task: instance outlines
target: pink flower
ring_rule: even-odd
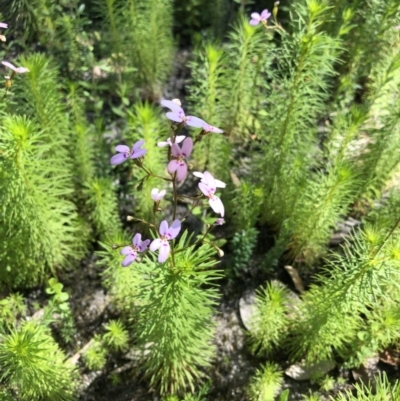
[[[151,192],[151,197],[155,202],[159,202],[165,195],[166,194],[166,190],[161,190],[160,192],[157,188],[153,188]]]
[[[192,116],[186,116],[182,108],[176,103],[172,101],[168,100],[162,100],[161,105],[170,109],[171,111],[166,113],[167,118],[172,121],[180,123],[184,122],[189,126],[199,128],[203,128],[207,123],[199,118]]]
[[[220,180],[214,179],[215,185],[218,188],[225,188],[226,186],[226,184]],[[193,172],[193,176],[194,175],[199,178],[201,178],[201,182],[207,183],[204,177],[204,174],[199,172]],[[212,175],[209,173],[208,173],[208,174]]]
[[[5,29],[9,28],[8,27],[8,24],[6,23],[0,22],[0,28]]]
[[[170,174],[177,173],[176,176],[178,181],[182,181],[186,177],[187,173],[187,166],[184,160],[185,158],[189,157],[192,151],[193,147],[193,142],[191,138],[187,137],[184,141],[181,149],[176,143],[172,144],[171,149],[171,153],[176,158],[168,163],[168,171]]]
[[[253,18],[248,22],[251,23],[249,24],[254,26],[259,24],[260,22],[265,23],[267,20],[271,15],[271,13],[266,9],[262,11],[261,15],[258,13],[254,12],[251,14],[251,18]]]
[[[207,171],[205,171],[201,180],[198,185],[202,193],[209,198],[209,204],[215,213],[220,214],[222,218],[224,215],[224,206],[222,202],[219,197],[215,195],[216,190],[217,186],[217,181],[221,185],[222,183],[225,187],[225,184],[218,180],[215,180],[213,176]]]
[[[161,141],[157,143],[158,148],[159,147],[163,147],[168,146],[166,145],[172,146],[172,143],[171,138],[168,138],[167,141]],[[175,143],[181,143],[185,138],[185,136],[183,135],[179,135],[175,137]]]
[[[2,61],[2,64],[7,67],[8,67],[16,73],[24,73],[29,72],[29,69],[24,67],[16,67],[12,64],[11,63],[6,61]]]
[[[222,218],[218,218],[213,224],[214,226],[223,225],[225,222],[226,221]]]
[[[150,240],[148,239],[144,241],[141,240],[141,233],[136,233],[132,240],[132,246],[127,246],[121,249],[120,254],[122,255],[126,255],[125,259],[121,262],[122,266],[126,267],[130,265],[130,264],[134,262],[137,256],[138,252],[143,252],[147,249],[150,242]]]
[[[150,246],[150,250],[154,252],[159,250],[158,262],[163,263],[167,260],[170,253],[170,248],[169,241],[177,237],[181,229],[181,222],[177,219],[172,222],[169,228],[166,220],[162,221],[159,227],[159,231],[160,237],[153,240]]]
[[[132,159],[138,158],[143,156],[147,153],[147,149],[142,149],[141,147],[145,142],[144,140],[140,140],[134,144],[132,150],[130,150],[128,146],[124,145],[119,145],[115,147],[115,150],[120,153],[115,155],[110,159],[110,163],[114,165],[116,165],[120,164],[129,158]]]

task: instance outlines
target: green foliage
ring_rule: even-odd
[[[150,379],[151,384],[158,387],[162,393],[174,393],[188,387],[193,391],[195,383],[204,373],[203,368],[210,366],[210,361],[214,354],[214,350],[211,341],[214,332],[211,320],[212,310],[217,294],[215,286],[205,287],[203,285],[212,284],[219,276],[216,271],[211,270],[215,262],[209,259],[214,251],[207,245],[202,245],[195,253],[189,248],[184,250],[188,243],[187,233],[184,233],[176,249],[175,258],[176,268],[172,269],[167,266],[152,262],[148,262],[140,266],[149,277],[142,285],[139,291],[138,298],[144,301],[138,312],[138,319],[135,325],[138,336],[138,344],[144,351],[143,357],[144,361],[143,366],[145,373]],[[153,324],[148,324],[150,317]]]
[[[305,188],[309,171],[316,163],[319,152],[316,146],[316,120],[323,112],[329,95],[330,79],[335,75],[334,66],[337,61],[336,50],[339,44],[338,40],[321,31],[319,28],[330,8],[324,1],[301,1],[291,9],[291,22],[292,34],[282,33],[281,44],[278,54],[278,69],[274,74],[272,83],[266,84],[269,89],[268,104],[261,116],[261,148],[260,157],[257,162],[257,170],[266,195],[263,207],[263,220],[279,227],[294,212],[297,200]]]
[[[267,362],[263,368],[257,370],[254,376],[251,378],[248,391],[250,401],[273,401],[278,393],[282,385],[283,381],[283,375],[278,366],[273,363]]]
[[[128,115],[128,131],[126,134],[126,142],[133,143],[141,139],[145,139],[145,146],[147,150],[146,157],[146,168],[156,175],[165,176],[165,162],[168,160],[164,149],[156,147],[156,142],[164,139],[168,137],[168,126],[165,120],[163,122],[160,117],[160,111],[151,106],[147,103],[138,103]],[[132,172],[131,183],[131,189],[135,197],[135,213],[137,217],[144,218],[151,221],[152,217],[154,203],[150,196],[151,190],[156,187],[161,190],[165,187],[165,181],[159,178],[151,177],[143,182],[140,177],[142,174],[138,168],[134,167]]]
[[[240,276],[241,272],[246,269],[251,258],[257,241],[258,231],[254,228],[249,228],[249,229],[240,231],[235,233],[230,243],[230,245],[232,252],[232,259],[231,263],[230,268],[235,275]]]
[[[47,331],[43,327],[32,321],[24,324],[17,329],[11,329],[8,333],[1,332],[0,337],[0,377],[11,393],[16,394],[14,399],[32,401],[63,401],[72,400],[76,385],[74,368],[65,359],[64,355]]]
[[[2,222],[0,230],[1,246],[0,257],[5,268],[1,269],[0,281],[9,285],[32,284],[41,280],[47,272],[52,271],[55,266],[65,267],[70,261],[81,256],[79,232],[75,207],[67,198],[71,193],[69,174],[66,170],[63,159],[58,157],[58,147],[46,141],[47,133],[38,129],[36,124],[23,117],[7,117],[2,118],[0,132],[0,156],[2,160],[0,187],[0,197],[2,208]]]
[[[341,394],[334,398],[330,398],[334,401],[378,401],[395,400],[399,399],[400,395],[400,389],[399,382],[396,380],[393,385],[389,381],[386,374],[382,374],[376,377],[376,387],[372,388],[363,384],[358,383],[354,386],[356,391],[356,394],[349,390],[345,394]]]
[[[10,325],[15,325],[17,318],[25,315],[26,311],[26,306],[24,302],[24,297],[18,293],[14,293],[6,298],[0,300],[0,326],[3,325],[9,326]]]
[[[106,332],[102,338],[105,343],[111,348],[118,350],[122,350],[126,348],[128,344],[129,339],[129,335],[123,324],[120,320],[110,320],[105,327]]]
[[[86,366],[91,370],[101,370],[105,366],[107,359],[107,348],[105,348],[101,340],[101,339],[95,337],[87,350],[83,354],[83,359]]]
[[[289,321],[288,314],[288,302],[289,293],[285,286],[277,282],[267,283],[266,287],[257,291],[256,298],[256,309],[251,321],[251,329],[249,334],[251,350],[256,353],[270,353],[275,348],[281,346],[287,334]]]

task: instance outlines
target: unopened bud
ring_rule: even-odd
[[[4,42],[6,42],[6,37],[4,35],[0,35],[0,40]]]
[[[133,216],[128,215],[126,218],[127,221],[133,221],[134,220]]]
[[[218,256],[222,258],[224,255],[224,251],[221,249],[217,247],[216,248],[218,252]]]
[[[12,84],[12,82],[10,78],[10,76],[5,76],[6,81],[5,82],[5,86],[6,90],[9,90]]]
[[[277,22],[277,17],[278,11],[279,1],[276,1],[274,4],[273,11],[272,11],[275,22]]]

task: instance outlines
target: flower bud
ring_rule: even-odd
[[[134,219],[132,216],[128,215],[126,219],[128,221],[133,221]]]
[[[277,0],[274,4],[273,10],[272,12],[275,22],[277,21],[278,7],[280,2],[278,1]]]

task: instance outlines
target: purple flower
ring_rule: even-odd
[[[159,227],[159,231],[160,237],[153,240],[150,246],[150,250],[154,252],[157,250],[159,250],[158,262],[163,263],[167,260],[170,253],[170,248],[169,241],[177,237],[181,229],[181,224],[180,220],[176,219],[172,223],[169,228],[166,220],[162,221]]]
[[[214,226],[223,225],[225,222],[226,221],[222,218],[218,218],[213,224]]]
[[[193,142],[191,138],[187,137],[184,141],[181,149],[176,143],[172,144],[171,148],[171,152],[175,159],[176,160],[171,160],[168,164],[168,171],[170,174],[177,173],[176,176],[178,181],[182,181],[186,177],[187,173],[187,166],[184,160],[185,158],[189,157],[192,151],[193,147]]]
[[[16,73],[24,73],[29,72],[29,69],[24,67],[17,67],[15,66],[11,63],[6,61],[2,61],[2,64],[7,67],[8,67]]]
[[[206,123],[203,127],[202,127],[205,132],[223,133],[223,130],[220,129],[214,126],[212,126]]]
[[[158,148],[159,147],[163,147],[168,146],[166,145],[172,146],[172,143],[171,138],[168,138],[167,141],[161,141],[157,143]],[[175,137],[175,143],[181,143],[185,138],[185,136],[183,135],[179,135]]]
[[[151,197],[155,202],[159,202],[165,195],[166,194],[166,190],[161,190],[160,192],[157,188],[153,188],[151,192]]]
[[[8,24],[6,23],[0,22],[0,28],[7,29],[8,28]]]
[[[141,233],[136,233],[132,240],[132,246],[127,246],[122,248],[120,252],[121,255],[126,255],[125,259],[121,262],[122,266],[126,267],[130,265],[130,264],[134,262],[137,256],[138,252],[143,252],[147,249],[150,242],[150,240],[148,239],[144,241],[141,240]]]
[[[171,111],[166,113],[167,118],[172,121],[180,123],[184,122],[189,126],[199,128],[203,128],[203,126],[208,124],[205,121],[193,116],[186,116],[182,108],[176,103],[172,101],[168,100],[162,100],[161,105],[170,109]]]
[[[251,14],[251,18],[253,18],[248,22],[251,23],[249,24],[254,26],[259,24],[260,22],[265,23],[266,23],[267,19],[271,16],[271,13],[266,9],[262,11],[261,15],[258,13],[254,12]]]
[[[145,142],[144,140],[140,140],[134,144],[132,150],[130,150],[128,146],[124,145],[119,145],[115,147],[115,150],[120,153],[118,153],[111,158],[110,161],[111,164],[116,165],[120,164],[126,160],[127,158],[133,159],[141,157],[147,153],[147,149],[142,149],[141,147]]]
[[[215,186],[218,188],[225,188],[226,186],[227,185],[223,182],[214,178]],[[207,183],[205,182],[207,182],[204,177],[204,173],[197,172],[193,172],[193,176],[194,175],[199,178],[201,178],[201,182]],[[212,175],[209,173],[208,173],[208,174]]]
[[[215,213],[220,214],[222,218],[224,215],[224,206],[222,202],[219,197],[215,195],[216,190],[217,186],[217,183],[213,176],[207,171],[205,171],[201,180],[198,185],[202,193],[209,198],[209,204]],[[226,185],[220,181],[216,180],[220,183]]]

